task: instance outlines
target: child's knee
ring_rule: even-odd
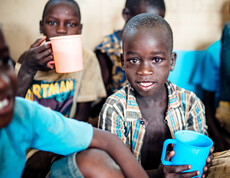
[[[97,149],[88,149],[76,155],[76,161],[79,168],[84,177],[101,177],[99,178],[108,177],[113,177],[115,178],[124,177],[122,172],[120,169],[120,168],[110,156],[105,152],[101,150]]]

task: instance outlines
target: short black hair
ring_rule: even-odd
[[[130,13],[134,14],[135,10],[136,7],[140,6],[141,3],[145,3],[147,5],[161,10],[165,12],[166,10],[166,9],[165,5],[164,0],[126,0],[125,7],[126,9],[127,7],[130,11]]]
[[[147,28],[148,29],[152,28],[159,29],[159,28],[164,29],[166,30],[169,41],[169,44],[170,50],[173,50],[173,33],[171,28],[168,22],[163,18],[157,15],[150,13],[144,13],[137,15],[130,19],[125,26],[124,29],[122,38],[124,38],[124,35],[129,32],[134,30],[138,30]]]
[[[79,6],[77,2],[73,0],[48,0],[48,1],[45,6],[43,12],[42,17],[42,21],[43,21],[46,14],[47,9],[52,5],[57,4],[61,2],[66,2],[70,3],[75,7],[79,14],[79,19],[81,22],[81,14]]]

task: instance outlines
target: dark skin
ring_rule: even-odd
[[[52,48],[51,50],[50,38],[55,36],[72,35],[81,34],[82,29],[82,25],[80,22],[80,18],[79,11],[70,3],[61,1],[57,3],[51,3],[44,14],[44,18],[40,22],[40,31],[45,37],[38,39],[33,43],[28,51],[27,51],[20,57],[19,62],[22,63],[20,70],[18,74],[18,82],[19,86],[18,95],[24,97],[26,94],[27,90],[31,85],[32,82],[35,75],[38,70],[43,71],[54,70],[55,66],[48,62],[53,61]],[[56,155],[52,153],[45,152],[39,151],[32,157],[27,161],[23,175],[23,177],[44,177],[48,172],[51,165],[51,161]],[[75,117],[75,119],[86,122],[88,121],[91,102],[78,102]]]
[[[166,94],[162,96],[164,96],[161,101],[153,101],[152,99],[148,98],[143,98],[137,94],[136,93],[137,98],[137,102],[142,114],[143,118],[145,118],[148,123],[147,127],[146,128],[146,133],[144,139],[144,143],[141,151],[142,165],[146,170],[157,169],[159,166],[161,153],[163,145],[164,140],[171,138],[171,137],[169,129],[164,121],[165,115],[165,109],[167,106],[167,99]],[[157,147],[154,145],[161,145],[162,147]],[[168,93],[167,92],[165,87],[164,93]]]
[[[8,103],[4,105],[6,106],[0,108],[0,129],[7,126],[10,122],[13,116],[14,105],[15,101],[15,97],[17,90],[17,79],[15,74],[13,65],[12,61],[8,58],[0,58],[0,104],[5,103],[3,102]],[[1,44],[1,39],[0,42]]]
[[[146,170],[150,177],[189,177],[196,176],[200,173],[198,171],[182,173],[182,171],[190,169],[190,165],[174,166],[164,166],[160,164],[160,159],[163,142],[168,138],[172,138],[168,127],[165,122],[165,118],[168,102],[168,96],[166,87],[164,84],[168,78],[169,72],[173,70],[176,62],[176,53],[172,53],[172,50],[168,42],[168,35],[165,29],[161,28],[154,28],[150,29],[143,27],[143,28],[126,33],[123,38],[123,51],[124,53],[122,57],[123,65],[127,78],[130,83],[134,88],[138,105],[139,106],[143,117],[148,123],[146,129],[144,141],[141,153],[141,159],[142,165]],[[204,168],[204,172],[203,177],[207,173],[207,169],[212,165],[209,164],[213,158],[212,153],[207,160],[207,164]],[[170,151],[166,158],[169,160],[174,155],[174,151]]]

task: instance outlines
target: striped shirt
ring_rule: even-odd
[[[132,152],[136,158],[140,161],[141,155],[140,155],[145,133],[145,129],[148,124],[142,116],[140,109],[138,105],[135,97],[134,90],[128,83],[127,85],[109,97],[103,107],[99,116],[99,128],[109,131],[117,135],[127,146]],[[205,115],[205,109],[203,104],[201,101],[194,93],[181,88],[167,81],[165,84],[167,88],[168,92],[168,105],[166,113],[165,122],[168,125],[172,138],[174,138],[174,133],[179,130],[192,130],[206,134],[207,134],[207,129]]]

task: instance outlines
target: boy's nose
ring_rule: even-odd
[[[62,25],[58,25],[56,31],[58,34],[67,34],[67,30],[66,26],[61,24]]]
[[[137,74],[140,75],[152,75],[154,72],[151,66],[152,65],[147,62],[144,62],[140,64],[138,68]]]

